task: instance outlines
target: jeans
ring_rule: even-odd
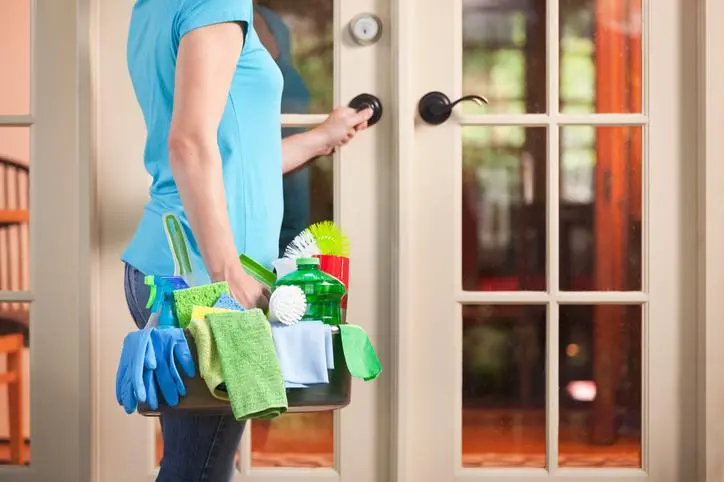
[[[205,415],[169,412],[161,415],[160,420],[164,446],[157,482],[227,482],[231,480],[234,472],[234,460],[245,425],[236,421],[232,415]],[[144,284],[144,274],[126,264],[124,282],[126,299],[131,314],[137,326],[143,329],[151,312],[145,307],[149,294],[149,287]]]

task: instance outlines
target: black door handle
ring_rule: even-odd
[[[423,121],[432,125],[438,125],[448,120],[451,115],[453,108],[459,103],[465,101],[472,101],[480,105],[489,103],[485,97],[477,95],[466,95],[453,102],[449,98],[447,95],[441,92],[434,91],[426,94],[421,98],[418,104],[418,112]]]
[[[382,116],[383,111],[382,104],[379,98],[374,95],[367,93],[362,93],[353,98],[349,103],[348,106],[358,111],[360,111],[368,107],[372,109],[373,113],[372,117],[368,120],[367,124],[370,127],[378,123]]]

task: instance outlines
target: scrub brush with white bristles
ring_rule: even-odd
[[[309,230],[310,229],[305,229],[296,236],[289,244],[285,250],[284,257],[289,259],[308,258],[321,254],[315,238]]]
[[[277,287],[272,293],[269,300],[269,319],[273,322],[278,322],[287,325],[292,325],[301,320],[305,313],[306,309],[306,297],[303,291],[300,287],[292,285],[283,285]]]

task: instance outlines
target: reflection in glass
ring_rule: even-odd
[[[601,305],[597,306],[560,306],[560,399],[559,466],[566,467],[641,467],[642,376],[642,310],[640,306]]]
[[[584,113],[641,113],[642,46],[641,42],[642,20],[641,0],[560,0],[560,112],[579,114]]]
[[[29,172],[30,167],[29,150],[30,140],[28,127],[0,127],[0,291],[21,291],[30,289],[29,268]]]
[[[30,110],[30,32],[31,2],[27,0],[0,0],[0,66],[2,66],[2,89],[0,89],[0,115],[28,115]]]
[[[333,468],[334,439],[333,412],[319,412],[317,413],[307,413],[287,414],[271,421],[254,420],[252,432],[252,467],[257,468],[269,467],[284,468]]]
[[[282,102],[282,113],[312,114],[326,113],[331,110],[333,101],[333,0],[308,0],[301,2],[294,0],[255,0],[255,27],[261,40],[277,62],[284,77],[284,90]]]
[[[539,127],[507,126],[488,127],[463,127],[463,186],[462,215],[463,289],[470,291],[546,290],[546,164],[547,148],[546,129]]]
[[[298,114],[329,113],[333,106],[333,0],[313,0],[302,2],[294,0],[257,0],[256,5],[255,25],[260,38],[277,62],[284,78],[284,89],[282,97],[282,112]],[[332,413],[313,414],[288,414],[274,421],[254,421],[251,436],[252,454],[251,463],[252,467],[332,467],[334,439]],[[279,245],[280,254],[296,235],[312,223],[334,218],[333,200],[334,186],[332,157],[320,157],[301,169],[284,176],[284,212]],[[283,127],[282,132],[283,137],[303,132],[305,128]]]
[[[28,465],[30,461],[30,412],[29,389],[30,384],[29,355],[29,331],[30,303],[0,302],[0,465]]]
[[[541,113],[546,111],[546,0],[499,0],[495,1],[463,0],[463,90],[465,94],[485,95],[490,101],[490,105],[481,107],[471,103],[461,106],[466,113],[495,112],[500,113]]]
[[[513,305],[487,306],[465,305],[463,309],[463,338],[462,397],[463,403],[462,426],[462,462],[464,467],[544,467],[546,450],[546,418],[545,407],[546,385],[546,307]]]
[[[30,289],[29,269],[30,264],[29,239],[29,188],[30,150],[29,127],[0,127],[0,292],[17,291],[26,291]],[[29,332],[30,304],[21,302],[0,302],[0,464],[24,465],[30,462],[29,436],[30,408],[28,393],[29,387]]]
[[[610,291],[641,290],[642,256],[642,149],[642,127],[620,126],[566,126],[561,129],[560,194],[560,273],[561,289],[581,291],[591,290]]]

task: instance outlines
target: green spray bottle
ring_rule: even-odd
[[[187,283],[181,276],[161,276],[147,275],[144,280],[145,284],[150,288],[149,298],[145,308],[151,308],[152,314],[148,325],[155,326],[160,329],[178,327],[178,322],[174,313],[173,291],[188,288],[190,287]]]

